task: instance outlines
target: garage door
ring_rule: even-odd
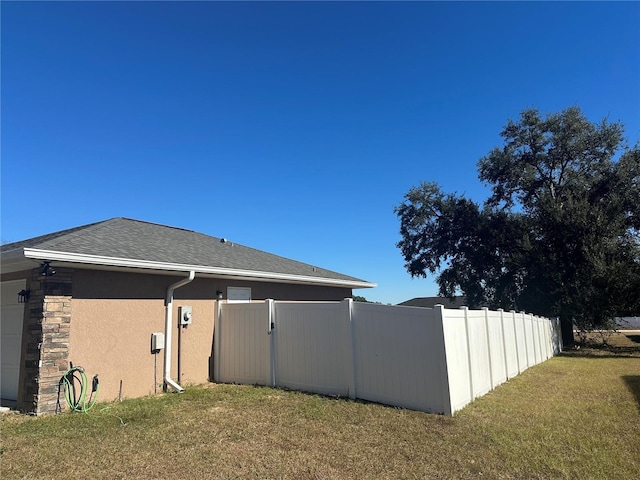
[[[0,301],[1,305],[0,318],[0,335],[1,339],[0,346],[0,395],[3,400],[16,401],[18,387],[23,318],[25,305],[18,303],[18,293],[25,288],[26,284],[25,280],[1,282],[0,286]]]

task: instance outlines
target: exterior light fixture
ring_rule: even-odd
[[[219,299],[223,299],[223,292],[221,290],[217,290],[216,293],[217,298]]]
[[[40,276],[46,277],[55,275],[56,271],[50,266],[50,262],[46,261],[40,265],[41,270],[40,272]]]
[[[30,291],[24,289],[19,292],[18,293],[18,303],[24,303],[28,302],[30,295]]]

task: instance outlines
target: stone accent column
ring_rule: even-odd
[[[35,414],[55,413],[58,400],[60,379],[69,367],[68,355],[71,314],[72,284],[72,269],[56,268],[56,275],[51,277],[39,277],[40,269],[33,269],[29,289],[31,293],[23,330],[23,365],[18,395],[18,409]],[[64,398],[61,402],[64,408]]]

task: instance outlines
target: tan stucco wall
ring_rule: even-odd
[[[99,399],[108,401],[118,399],[121,380],[123,398],[138,397],[154,393],[154,382],[160,385],[157,390],[161,391],[164,356],[164,349],[157,354],[157,369],[154,380],[154,356],[149,347],[152,332],[164,332],[165,314],[164,300],[158,299],[74,299],[72,301],[72,324],[69,348],[69,360],[76,366],[84,367],[89,378],[98,373],[100,382]],[[215,300],[191,300],[187,301],[174,301],[172,341],[172,378],[180,383],[197,384],[206,382],[209,377],[209,365],[213,335]],[[189,305],[193,307],[193,323],[178,332],[177,312],[180,305]],[[181,355],[181,379],[177,375],[178,355]]]
[[[164,332],[165,314],[164,300],[168,286],[185,277],[181,276],[151,275],[104,271],[74,270],[73,291],[68,359],[75,366],[84,367],[88,377],[98,374],[100,384],[99,401],[108,401],[118,399],[121,380],[123,398],[132,398],[154,393],[154,383],[158,383],[157,392],[161,391],[164,357],[164,350],[157,354],[157,371],[154,378],[154,356],[149,349],[152,332]],[[172,357],[171,375],[180,385],[199,384],[209,381],[216,307],[215,292],[222,289],[226,297],[227,286],[251,287],[253,300],[269,298],[284,300],[341,300],[352,295],[350,289],[340,288],[196,278],[193,282],[175,290],[173,306]],[[179,306],[193,306],[192,324],[179,330],[177,316]],[[178,378],[178,355],[180,355],[180,378]]]

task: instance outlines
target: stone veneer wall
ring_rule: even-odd
[[[56,412],[59,398],[60,381],[65,371],[69,368],[68,359],[69,338],[71,317],[72,279],[73,270],[55,267],[56,275],[49,277],[39,277],[40,269],[34,269],[28,282],[27,289],[31,291],[23,329],[23,365],[19,387],[17,407],[21,410],[39,415]],[[60,404],[64,409],[64,400],[60,394]]]

